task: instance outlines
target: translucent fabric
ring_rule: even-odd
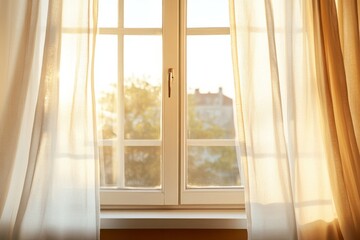
[[[360,117],[359,112],[360,100],[359,96],[360,90],[360,80],[359,15],[359,1],[346,1],[338,0],[338,10],[334,1],[313,0],[313,17],[315,50],[317,74],[324,124],[324,133],[327,145],[327,154],[329,162],[332,187],[334,194],[334,201],[338,216],[340,228],[344,239],[360,239],[360,155],[359,151],[360,141]]]
[[[231,30],[235,79],[237,93],[238,132],[241,142],[246,183],[246,209],[248,217],[248,230],[250,239],[343,239],[357,239],[359,235],[359,170],[359,151],[355,136],[358,136],[359,82],[359,20],[357,19],[359,7],[355,1],[339,1],[339,14],[343,19],[340,23],[342,46],[340,44],[335,1],[289,0],[254,0],[250,1],[230,0]],[[358,52],[352,53],[352,49]]]
[[[0,239],[97,239],[99,230],[98,215],[98,189],[93,114],[93,67],[94,31],[96,27],[96,1],[72,0],[55,1],[41,0],[1,0],[0,5],[0,199]]]

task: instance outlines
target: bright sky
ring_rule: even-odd
[[[217,92],[221,86],[226,95],[233,97],[234,93],[230,44],[230,36],[188,36],[187,41],[187,86],[189,92],[193,92],[197,87],[202,92]],[[125,79],[131,76],[148,77],[150,82],[161,82],[162,64],[162,56],[161,52],[162,44],[161,36],[125,36],[124,41],[124,71]],[[228,1],[224,0],[188,0],[187,6],[188,12],[188,27],[228,27],[229,23],[228,16]],[[161,8],[162,0],[124,0],[124,27],[161,28]],[[98,37],[97,45],[96,78],[101,80],[102,86],[107,85],[102,83],[117,82],[117,44],[116,36],[104,35]],[[99,0],[99,27],[116,27],[118,22],[117,13],[117,0]]]

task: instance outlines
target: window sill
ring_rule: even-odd
[[[246,229],[247,225],[245,210],[101,210],[100,218],[101,220],[101,229]]]

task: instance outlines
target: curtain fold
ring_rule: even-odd
[[[356,0],[342,0],[338,2],[339,35],[340,38],[346,75],[347,91],[348,91],[350,108],[358,148],[360,148],[360,78],[360,15],[360,3]]]
[[[97,239],[99,232],[98,175],[94,130],[93,61],[97,16],[97,1],[80,0],[75,2],[68,0],[58,1],[34,0],[1,0],[1,25],[0,49],[1,53],[0,80],[1,97],[0,110],[0,152],[1,186],[0,209],[0,239]]]
[[[2,139],[0,146],[0,154],[1,158],[0,165],[0,184],[1,188],[0,201],[0,215],[3,211],[7,195],[10,186],[11,170],[14,166],[14,161],[6,161],[6,159],[16,159],[18,140],[24,135],[20,133],[21,131],[21,124],[25,109],[25,105],[29,82],[37,76],[38,69],[32,70],[30,66],[34,63],[41,65],[36,51],[31,51],[36,47],[35,40],[39,31],[30,31],[30,26],[36,25],[37,19],[37,13],[33,13],[38,9],[33,9],[30,2],[18,1],[1,1],[0,28],[1,35],[0,40],[0,75],[1,79],[0,98],[0,139]],[[23,69],[23,71],[17,71],[18,68]],[[31,83],[36,86],[36,81]],[[12,30],[17,28],[17,31]],[[30,116],[29,121],[32,121]],[[29,112],[27,114],[31,116]]]
[[[359,154],[357,137],[359,85],[359,25],[357,1],[337,1],[340,8],[336,9],[335,1],[287,0],[256,0],[250,1],[230,0],[232,47],[237,96],[237,112],[242,117],[238,128],[243,127],[243,133],[239,131],[240,138],[245,139],[242,158],[246,181],[246,208],[248,219],[250,239],[355,239],[360,236],[358,232],[359,202]],[[338,13],[340,17],[340,32],[338,28],[337,18]]]
[[[321,64],[317,65],[318,71],[318,80],[324,119],[325,123],[325,134],[327,141],[327,152],[329,161],[333,191],[334,191],[334,200],[339,219],[339,224],[345,239],[355,239],[360,237],[360,214],[360,163],[359,144],[357,141],[359,128],[357,130],[359,119],[358,113],[359,103],[359,82],[359,61],[358,56],[354,56],[359,52],[359,35],[356,2],[350,1],[339,1],[340,14],[342,35],[339,34],[338,17],[335,1],[325,1],[319,0],[313,2],[313,7],[314,23],[316,31],[315,38],[315,45],[316,57]]]

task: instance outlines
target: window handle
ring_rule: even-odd
[[[168,96],[170,99],[171,95],[171,89],[174,77],[174,70],[173,68],[169,68],[168,71]]]

